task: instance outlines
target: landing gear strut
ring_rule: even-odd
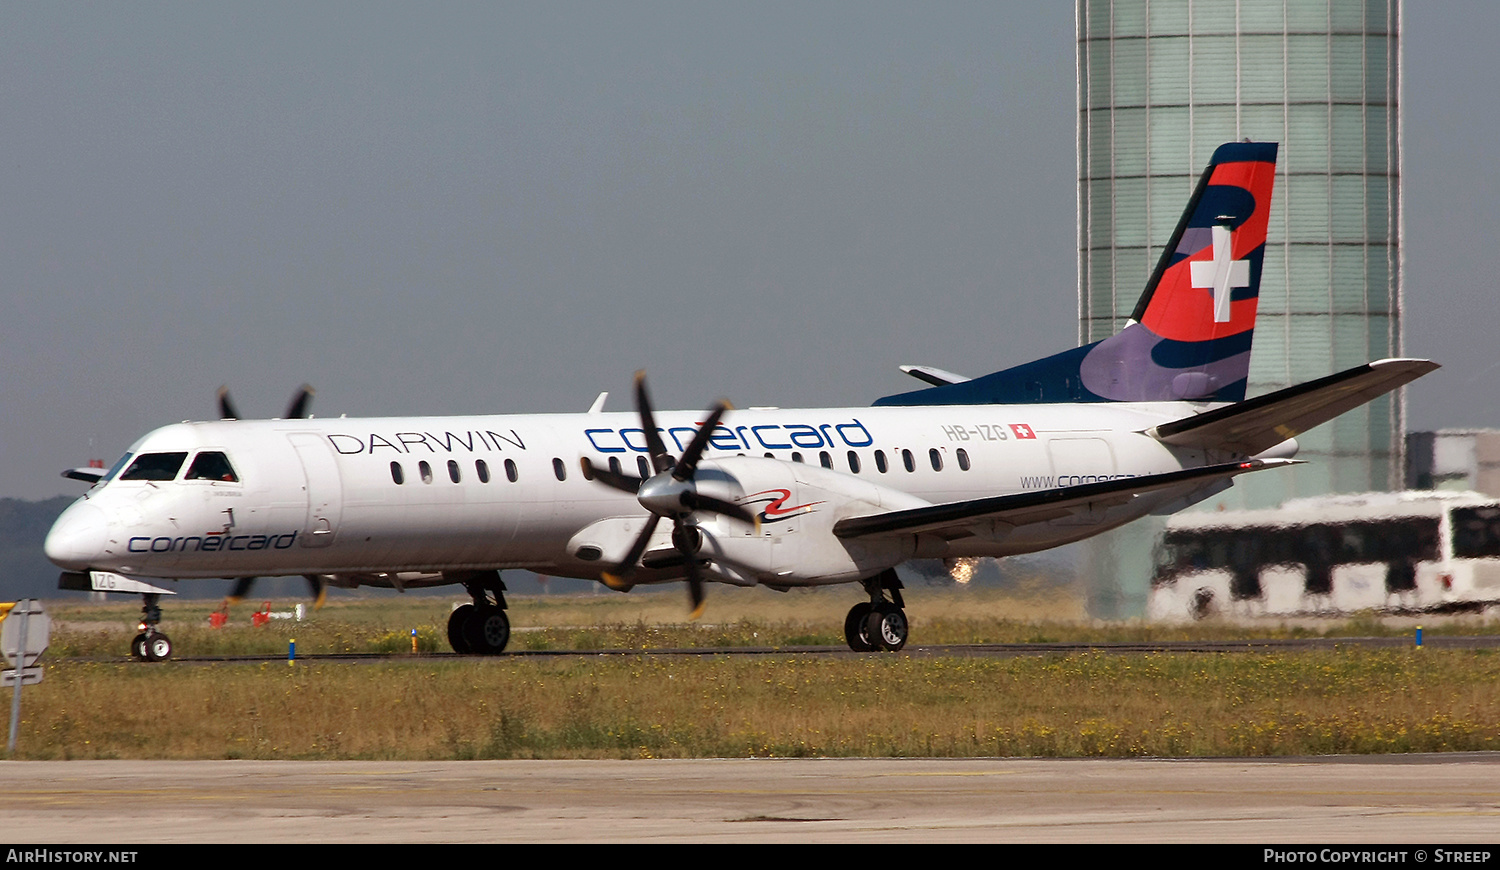
[[[131,653],[134,658],[143,661],[163,661],[170,658],[172,651],[172,643],[168,636],[158,630],[157,626],[162,618],[159,603],[160,593],[143,593],[142,619],[139,625],[140,632],[132,640]]]
[[[496,570],[467,574],[461,581],[473,600],[473,604],[464,604],[453,610],[447,625],[448,640],[455,652],[462,654],[496,655],[502,652],[508,643],[510,635],[510,624],[505,611],[507,607],[503,594],[505,586]]]
[[[868,603],[862,602],[852,607],[845,619],[844,631],[847,643],[852,650],[860,652],[880,650],[897,651],[903,648],[907,642],[909,626],[904,611],[904,601],[900,592],[902,585],[893,568],[862,581],[870,599]],[[884,596],[888,590],[891,596],[890,601]]]

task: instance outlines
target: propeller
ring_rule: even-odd
[[[315,391],[309,384],[302,384],[293,396],[281,419],[305,419],[308,415],[308,408]],[[227,385],[222,385],[217,392],[217,401],[221,420],[237,420],[242,419],[232,401]]]
[[[253,576],[236,578],[234,587],[226,598],[226,604],[237,604],[248,596],[257,578]],[[327,592],[325,583],[319,575],[309,574],[304,576],[308,583],[310,593],[313,600],[315,609],[320,609],[326,601]]]
[[[635,399],[654,473],[650,478],[643,478],[594,466],[587,456],[580,459],[585,476],[612,488],[633,494],[651,514],[624,559],[610,571],[602,572],[603,582],[615,589],[626,588],[661,519],[668,518],[673,522],[672,545],[684,557],[693,620],[700,616],[704,606],[702,571],[697,558],[702,535],[689,520],[694,511],[708,511],[756,525],[757,517],[739,504],[697,492],[695,478],[698,465],[719,422],[730,407],[727,402],[719,401],[709,408],[707,417],[681,456],[674,461],[659,435],[646,386],[644,370],[635,374]]]
[[[296,391],[281,419],[306,419],[311,399],[316,391],[309,385],[304,383]],[[217,391],[217,402],[221,420],[237,420],[242,419],[232,401],[227,385],[222,385]],[[226,604],[238,603],[248,596],[256,578],[252,576],[238,578],[231,592],[226,598]],[[316,575],[304,575],[308,582],[315,608],[321,608],[326,600],[326,587],[321,578]]]

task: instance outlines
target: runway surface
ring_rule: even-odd
[[[0,763],[0,786],[10,839],[17,842],[150,844],[178,842],[296,843],[319,842],[1009,842],[1493,843],[1500,828],[1500,753],[1469,754],[1262,760],[951,760],[903,759],[388,762],[96,761]]]

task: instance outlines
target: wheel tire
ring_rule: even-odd
[[[509,620],[504,611],[490,607],[476,609],[475,613],[464,623],[463,636],[472,652],[485,655],[495,655],[503,651],[508,642],[510,634]]]
[[[851,650],[858,652],[865,652],[872,651],[876,648],[871,644],[869,635],[866,627],[872,608],[869,603],[863,602],[853,606],[847,615],[844,626],[844,632],[847,643]]]
[[[146,644],[147,636],[144,632],[135,636],[131,643],[131,655],[136,659],[140,661],[147,660],[148,653]]]
[[[447,624],[447,637],[454,652],[460,654],[468,654],[473,651],[465,638],[464,626],[477,610],[472,604],[463,604],[453,610]]]
[[[147,661],[167,661],[172,655],[172,643],[166,634],[156,633],[147,637],[144,643]]]
[[[898,651],[905,646],[908,638],[909,626],[903,610],[891,604],[887,603],[874,608],[867,618],[865,625],[866,631],[871,643],[874,648],[887,651]]]

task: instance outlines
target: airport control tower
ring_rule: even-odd
[[[1242,139],[1281,142],[1250,371],[1250,397],[1381,358],[1401,355],[1399,0],[1077,0],[1079,313],[1081,343],[1113,334],[1130,314],[1187,198],[1217,144]],[[1404,414],[1399,394],[1378,400],[1300,438],[1301,457],[1313,461],[1295,472],[1236,483],[1227,507],[1265,507],[1293,496],[1400,488]]]
[[[1115,333],[1132,311],[1210,154],[1223,142],[1247,139],[1280,143],[1247,393],[1258,395],[1381,358],[1401,355],[1400,0],[1077,0],[1078,280],[1081,344]],[[1304,467],[1242,480],[1204,507],[1262,508],[1299,496],[1400,488],[1403,474],[1403,392],[1377,400],[1298,438]],[[1084,548],[1090,610],[1095,616],[1126,617],[1144,614],[1153,544],[1162,524],[1142,521],[1094,540]]]

